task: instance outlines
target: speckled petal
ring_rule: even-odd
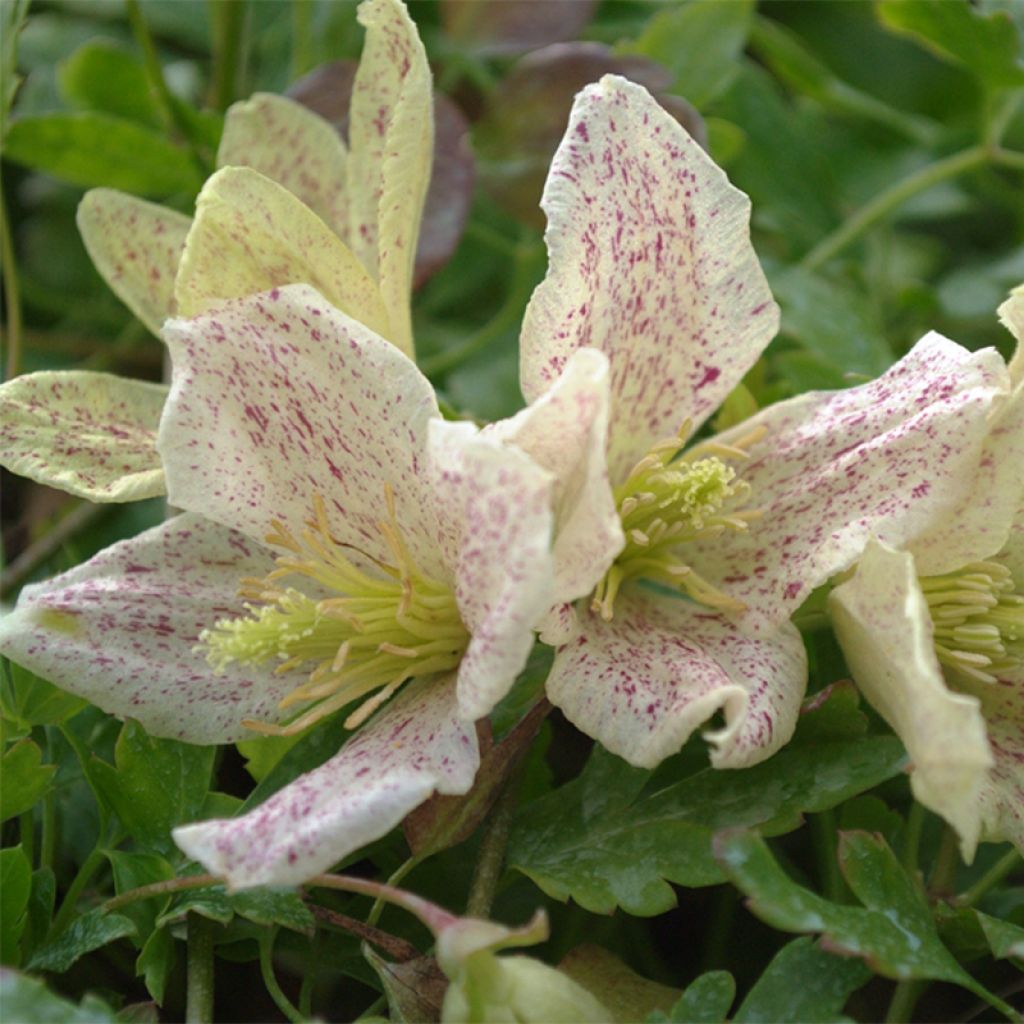
[[[299,103],[276,94],[256,93],[247,100],[233,104],[227,112],[217,158],[217,167],[239,166],[252,168],[281,185],[311,209],[341,237],[345,237],[348,225],[346,178],[347,152],[342,139],[331,124]]]
[[[117,544],[59,577],[24,588],[15,610],[0,620],[0,653],[118,717],[137,719],[151,734],[200,743],[222,743],[252,736],[240,723],[244,719],[278,720],[277,704],[294,685],[294,678],[275,677],[266,667],[229,666],[224,675],[215,675],[201,651],[194,650],[201,632],[221,618],[245,614],[235,591],[242,576],[262,576],[274,566],[266,551],[243,536],[186,513],[136,537]]]
[[[1017,344],[1015,352],[1010,364],[1011,377],[1016,385],[1024,382],[1024,284],[1015,287],[1008,299],[998,308],[999,319],[1016,340]]]
[[[937,527],[969,495],[990,427],[990,415],[1006,401],[1009,385],[1005,364],[993,349],[972,353],[936,334],[929,334],[881,378],[859,387],[832,393],[809,393],[768,408],[717,438],[731,444],[760,426],[768,430],[763,440],[749,447],[751,460],[739,465],[739,473],[752,487],[750,506],[763,512],[746,533],[729,532],[713,540],[686,545],[686,559],[703,575],[748,606],[747,626],[783,622],[814,588],[854,563],[872,536],[900,549]],[[929,573],[937,574],[960,567],[955,558],[950,564],[929,566]]]
[[[829,601],[834,629],[854,678],[869,702],[887,719],[906,746],[913,765],[911,783],[916,799],[957,828],[965,861],[972,859],[980,829],[979,799],[993,761],[978,699],[953,692],[947,687],[933,647],[932,628],[926,603],[917,582],[917,573],[912,555],[873,541],[868,543],[855,575],[832,592]]]
[[[350,113],[348,179],[350,203],[349,243],[370,274],[376,279],[393,324],[395,344],[411,355],[413,351],[411,320],[409,308],[413,267],[421,219],[432,167],[433,139],[433,107],[431,75],[422,43],[404,5],[397,0],[364,0],[358,10],[359,21],[368,31],[354,86]]]
[[[164,331],[174,362],[173,382],[158,440],[173,505],[200,513],[262,541],[276,517],[295,532],[312,516],[314,494],[322,495],[335,538],[377,558],[391,558],[378,526],[386,517],[385,486],[392,487],[404,540],[421,567],[436,578],[444,571],[432,524],[428,522],[424,454],[428,421],[439,415],[432,387],[409,360],[389,343],[335,309],[311,287],[296,285],[231,302],[205,317],[169,322]]]
[[[747,371],[776,332],[779,314],[749,240],[749,200],[642,87],[612,75],[577,95],[567,131],[552,164],[542,202],[548,221],[549,272],[529,303],[521,339],[521,377],[524,394],[530,402],[554,384],[572,351],[587,345],[604,351],[610,359],[612,400],[609,459],[612,483],[617,484],[654,442],[677,432],[686,418],[697,428]]]
[[[807,678],[806,654],[798,630],[784,622],[771,636],[749,636],[727,619],[679,599],[653,597],[634,592],[617,600],[614,620],[608,623],[588,612],[580,615],[580,633],[574,641],[557,652],[547,683],[547,696],[577,727],[632,764],[650,769],[679,750],[691,734],[720,710],[725,713],[725,727],[704,736],[712,745],[711,762],[717,768],[740,768],[761,762],[786,743],[794,731]]]
[[[86,248],[97,270],[115,293],[157,337],[165,318],[174,314],[173,299],[174,280],[191,222],[190,218],[174,211],[121,192],[102,188],[89,191],[81,201],[77,214],[77,223]]]
[[[157,496],[165,493],[164,474],[156,448],[156,432],[167,391],[165,386],[86,371],[45,371],[18,377],[0,386],[0,463],[13,472],[94,502],[124,502]]]
[[[429,430],[429,454],[440,549],[444,550],[462,619],[472,636],[459,668],[457,690],[460,713],[470,721],[485,716],[506,693],[524,666],[533,644],[533,632],[552,605],[554,566],[551,550],[553,522],[552,501],[553,476],[519,450],[502,444],[498,438],[479,433],[471,423],[433,420]]]
[[[608,359],[595,349],[581,349],[570,357],[563,374],[551,389],[517,415],[484,429],[521,449],[554,475],[555,541],[555,603],[571,602],[592,592],[625,544],[621,523],[608,478],[606,456],[608,405]]]
[[[340,752],[319,768],[305,774],[243,817],[191,824],[173,830],[176,843],[234,890],[259,885],[296,885],[327,869],[352,852],[389,832],[402,818],[434,793],[463,794],[470,788],[480,759],[474,726],[459,721],[451,676],[409,684],[389,705],[347,742]]]
[[[387,338],[390,324],[376,285],[346,246],[314,212],[284,188],[250,168],[225,168],[211,177],[200,194],[175,287],[178,312],[183,318],[199,315],[231,298],[239,298],[293,283],[306,283],[316,288],[331,304]]]

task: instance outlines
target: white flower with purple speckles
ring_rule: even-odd
[[[725,727],[708,734],[716,767],[742,767],[762,760],[790,739],[807,677],[802,638],[788,619],[813,589],[855,562],[873,534],[896,544],[933,528],[949,505],[963,497],[988,432],[987,416],[1009,391],[1006,368],[995,352],[972,353],[931,334],[881,379],[844,392],[807,394],[772,407],[717,437],[685,445],[758,358],[777,328],[778,312],[749,241],[749,201],[641,87],[610,75],[579,94],[545,189],[550,267],[527,312],[521,343],[521,378],[530,408],[500,429],[544,465],[555,466],[531,418],[545,395],[565,386],[566,364],[580,348],[598,349],[608,358],[610,389],[607,439],[594,432],[560,455],[559,478],[581,480],[556,506],[556,572],[595,589],[591,607],[549,623],[545,635],[560,646],[548,682],[548,696],[577,726],[632,763],[652,768],[719,710],[725,713]]]
[[[173,503],[186,513],[49,582],[26,588],[15,612],[0,622],[0,649],[20,663],[120,716],[137,718],[153,733],[203,743],[233,741],[257,732],[292,732],[355,700],[365,700],[348,722],[355,726],[400,687],[403,692],[330,761],[241,819],[192,825],[177,831],[181,846],[234,885],[297,883],[387,830],[434,791],[457,793],[469,788],[479,758],[473,726],[503,696],[527,660],[536,627],[556,596],[551,548],[553,476],[520,451],[469,423],[443,421],[430,383],[396,347],[335,309],[309,286],[297,285],[231,302],[205,317],[169,322],[165,329],[175,371],[158,441]]]
[[[1013,393],[994,409],[982,455],[961,497],[932,531],[910,539],[902,547],[871,540],[854,574],[829,595],[833,624],[857,684],[904,741],[912,761],[911,785],[918,800],[956,827],[965,859],[971,860],[978,840],[1011,840],[1024,851],[1024,473],[1024,367],[1021,342],[1024,337],[1024,291],[1019,290],[1000,310],[1003,321],[1019,340],[1017,354],[1010,368]]]

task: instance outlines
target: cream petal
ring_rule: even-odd
[[[242,576],[262,576],[274,566],[268,552],[244,536],[187,513],[131,539],[118,543],[61,576],[25,588],[14,611],[0,620],[0,653],[120,718],[136,718],[151,734],[198,743],[222,743],[252,736],[240,723],[247,718],[278,720],[277,704],[295,684],[265,667],[231,666],[218,676],[196,648],[200,633],[220,619],[245,614],[236,592]]]
[[[288,284],[303,283],[313,286],[334,306],[386,338],[390,332],[389,320],[375,282],[366,274],[358,260],[319,216],[283,187],[253,169],[233,167],[220,170],[207,181],[197,201],[196,216],[188,236],[175,288],[178,312],[183,318],[200,315],[230,299],[251,295]]]
[[[749,240],[749,200],[642,87],[612,75],[577,95],[567,131],[552,164],[542,202],[548,221],[549,272],[528,306],[521,339],[521,381],[528,402],[552,387],[573,351],[586,345],[602,350],[610,359],[612,400],[609,457],[612,483],[617,485],[654,442],[676,433],[686,419],[696,429],[740,380],[776,332],[779,314]]]
[[[571,356],[561,377],[547,392],[515,416],[484,430],[521,449],[555,477],[555,603],[571,602],[593,591],[625,544],[621,523],[608,478],[606,455],[608,406],[608,360],[595,349],[581,349]]]
[[[238,166],[252,168],[285,188],[319,216],[335,233],[344,239],[348,225],[346,174],[347,151],[341,137],[330,123],[304,106],[283,96],[257,92],[247,100],[233,104],[227,112],[217,158],[217,167]]]
[[[439,545],[444,551],[461,617],[472,637],[458,669],[458,698],[461,715],[470,721],[485,716],[506,693],[524,666],[533,645],[533,633],[553,603],[554,565],[551,552],[553,476],[519,450],[502,444],[498,438],[477,431],[471,423],[433,420],[429,428],[429,452]]]
[[[960,836],[964,859],[971,861],[980,831],[979,800],[993,762],[979,700],[948,689],[933,648],[932,625],[912,555],[870,540],[854,576],[836,588],[829,597],[833,627],[854,678],[869,702],[886,718],[906,747],[913,765],[911,784],[916,799],[952,824]]]
[[[994,763],[978,797],[982,826],[981,838],[986,841],[1011,841],[1024,854],[1024,676],[1011,680],[999,680],[999,692],[982,693],[976,686],[972,691],[981,698]]]
[[[81,201],[77,214],[77,223],[86,248],[95,267],[110,287],[157,338],[164,320],[174,313],[173,297],[175,277],[191,222],[190,218],[163,207],[111,189],[100,188],[89,191]]]
[[[725,727],[704,734],[712,745],[711,762],[717,768],[741,768],[763,761],[788,741],[794,731],[807,678],[807,661],[799,631],[786,622],[770,636],[757,637],[743,633],[734,622],[680,599],[633,593],[618,598],[614,620],[607,622],[590,613],[581,614],[579,636],[557,652],[547,683],[548,698],[580,729],[637,767],[652,768],[679,750],[692,733],[720,710],[724,712]]]
[[[196,320],[171,320],[164,329],[174,363],[174,378],[157,442],[167,473],[169,497],[173,505],[196,512],[262,540],[276,518],[297,534],[312,515],[315,495],[322,497],[334,537],[374,558],[393,560],[378,524],[387,517],[386,487],[392,490],[405,543],[423,570],[443,579],[444,569],[428,507],[425,449],[428,422],[439,415],[432,387],[411,362],[392,345],[332,307],[312,287],[297,285],[234,301]]]
[[[156,448],[156,432],[168,389],[162,385],[136,381],[102,373],[83,371],[44,371],[15,378],[0,386],[0,463],[13,472],[94,502],[127,502],[165,494],[164,472]]]
[[[685,558],[706,578],[748,606],[747,627],[783,622],[813,589],[855,562],[870,536],[900,548],[937,528],[970,492],[990,427],[990,415],[1005,403],[1009,384],[1004,362],[993,349],[972,353],[935,334],[929,334],[904,358],[879,379],[849,390],[806,394],[768,408],[713,440],[730,445],[759,428],[767,432],[762,440],[749,446],[750,460],[739,465],[739,476],[752,486],[750,506],[762,512],[746,532],[728,532],[712,540],[686,545]]]
[[[480,760],[474,725],[460,721],[451,676],[411,683],[381,712],[348,741],[340,752],[320,767],[300,777],[246,815],[188,825],[174,829],[174,839],[184,851],[236,890],[260,885],[298,885],[368,843],[386,834],[433,793],[462,794],[469,790]]]
[[[1014,355],[1010,363],[1010,371],[1012,379],[1016,386],[1024,382],[1024,284],[1017,286],[1012,292],[1010,296],[998,309],[998,315],[1001,322],[1013,336],[1017,343]]]
[[[433,147],[433,101],[430,69],[414,23],[400,0],[364,0],[358,11],[359,22],[367,28],[365,45],[354,84],[350,111],[348,181],[350,201],[349,243],[369,273],[377,280],[393,326],[393,340],[404,352],[413,353],[410,301],[413,268],[422,213],[431,174]]]

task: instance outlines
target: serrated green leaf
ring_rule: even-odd
[[[71,105],[84,109],[113,115],[153,127],[160,127],[159,114],[151,96],[150,88],[143,63],[128,50],[104,40],[93,40],[80,47],[58,66],[57,73],[61,93]]]
[[[1008,13],[1004,11],[994,11],[986,15],[978,12],[965,0],[945,0],[939,4],[932,0],[880,0],[877,7],[882,23],[893,30],[909,36],[943,59],[962,65],[990,88],[1024,86],[1024,68],[1021,64],[1020,38]]]
[[[163,927],[170,923],[182,920],[190,911],[225,925],[230,922],[235,914],[261,925],[280,925],[305,934],[311,933],[315,923],[312,915],[300,898],[293,892],[263,888],[228,894],[222,886],[210,886],[184,892],[174,898],[171,904],[158,918],[157,925]]]
[[[591,912],[610,913],[618,906],[641,917],[664,912],[676,903],[669,881],[692,887],[719,883],[725,876],[713,857],[711,842],[715,830],[760,824],[775,834],[798,827],[803,813],[823,811],[898,774],[906,757],[896,737],[860,735],[862,718],[851,688],[843,687],[816,699],[818,706],[806,715],[795,740],[767,762],[736,773],[703,769],[650,792],[642,792],[652,774],[633,768],[597,747],[580,778],[521,809],[514,826],[508,862],[557,900],[573,899]],[[658,782],[665,782],[665,770],[659,770]]]
[[[159,1004],[163,1003],[168,979],[175,965],[176,955],[175,942],[169,929],[159,928],[150,933],[136,961],[136,975],[143,977],[147,990],[152,998]]]
[[[723,1024],[735,997],[735,982],[730,972],[718,970],[702,974],[692,982],[668,1014],[652,1014],[647,1017],[646,1024]]]
[[[49,991],[41,981],[12,970],[0,970],[0,1004],[3,1008],[4,1020],[21,1024],[114,1024],[115,1018],[113,1011],[96,997],[88,995],[77,1005]]]
[[[634,41],[619,47],[619,52],[639,54],[666,65],[675,77],[670,91],[680,94],[700,110],[728,88],[737,71],[738,59],[744,48],[750,28],[753,4],[750,0],[735,0],[726,4],[715,0],[691,0],[661,11],[648,21],[643,33]]]
[[[45,114],[16,120],[11,123],[5,143],[5,157],[16,163],[47,173],[61,180],[84,187],[110,187],[145,196],[161,196],[196,192],[201,184],[199,174],[187,153],[156,132],[128,120],[94,112]]]
[[[20,846],[0,850],[0,963],[17,966],[20,961],[19,943],[26,925],[28,904],[30,898],[32,874],[31,865]]]
[[[71,925],[52,941],[45,944],[36,951],[27,965],[30,970],[65,971],[82,956],[111,942],[135,934],[135,924],[127,917],[117,913],[106,914],[101,907],[97,907],[73,921]]]
[[[790,1024],[831,1024],[845,1019],[840,1015],[850,995],[873,977],[870,968],[861,960],[836,956],[822,950],[811,937],[795,939],[777,953],[743,1001],[733,1019],[734,1024]]]
[[[3,715],[27,726],[56,725],[68,720],[88,705],[88,701],[60,689],[18,665],[10,663],[9,678],[4,678],[3,691]]]
[[[138,723],[130,721],[124,724],[115,747],[115,767],[96,759],[90,766],[90,776],[129,833],[144,847],[161,853],[175,850],[170,833],[173,826],[196,819],[202,810],[210,784],[215,748],[190,745],[173,740],[150,737]]]
[[[993,956],[999,959],[1012,959],[1024,960],[1024,929],[1014,924],[978,911],[974,911]]]
[[[716,836],[716,853],[729,879],[749,897],[748,907],[767,924],[788,932],[823,932],[831,948],[864,958],[876,972],[898,980],[916,978],[949,981],[978,992],[978,984],[965,973],[940,940],[926,902],[882,839],[865,833],[844,833],[840,848],[840,861],[847,883],[865,906],[859,907],[834,904],[790,879],[775,860],[764,839],[747,830]]]
[[[32,808],[50,789],[56,766],[42,763],[42,754],[38,744],[27,738],[17,742],[4,753],[0,765],[0,821],[5,821]]]

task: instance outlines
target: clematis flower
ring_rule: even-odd
[[[588,608],[563,610],[544,635],[558,646],[547,687],[548,696],[577,726],[635,765],[653,768],[719,711],[724,725],[706,734],[717,767],[741,767],[761,761],[786,742],[793,730],[806,680],[805,648],[789,617],[814,588],[855,562],[871,535],[896,545],[937,525],[959,494],[964,471],[976,464],[988,433],[987,417],[1009,391],[1005,367],[993,351],[974,354],[932,334],[879,380],[839,393],[810,393],[772,407],[717,437],[692,440],[702,424],[754,363],[776,330],[779,315],[749,240],[749,201],[642,88],[612,75],[579,94],[544,190],[550,268],[529,305],[521,339],[521,381],[530,408],[497,430],[558,473],[555,577],[575,574],[594,591]],[[598,429],[557,445],[532,423],[544,396],[563,384],[567,362],[584,346],[599,350],[608,358],[610,390],[606,439]]]
[[[198,198],[195,221],[170,209],[109,189],[90,190],[79,207],[78,224],[91,260],[113,290],[157,337],[169,315],[193,316],[225,300],[292,283],[312,283],[335,305],[412,355],[410,300],[413,262],[433,152],[431,75],[417,30],[400,0],[364,0],[358,16],[368,33],[353,91],[348,149],[328,122],[285,97],[260,93],[228,110],[214,173]],[[163,495],[166,485],[154,442],[166,388],[84,370],[25,375],[0,387],[0,462],[14,471],[92,501],[125,501]]]
[[[26,588],[15,611],[0,622],[0,652],[120,717],[135,717],[152,733],[202,743],[234,741],[258,733],[292,733],[355,701],[362,702],[346,723],[355,728],[397,691],[397,697],[333,758],[241,818],[195,824],[176,830],[178,844],[234,886],[296,884],[386,831],[433,792],[465,793],[479,760],[472,722],[489,712],[519,674],[533,645],[533,630],[553,601],[551,474],[518,450],[464,422],[443,421],[431,385],[396,347],[330,305],[310,286],[296,285],[231,302],[206,316],[165,325],[175,375],[159,435],[170,500],[185,513],[49,582]]]
[[[959,499],[934,529],[897,546],[877,540],[869,541],[854,574],[829,594],[833,627],[858,686],[904,741],[912,762],[911,786],[917,799],[949,822],[959,833],[964,860],[971,861],[978,841],[1010,840],[1024,851],[1024,474],[1024,366],[1020,358],[1024,333],[1024,291],[1020,290],[1000,308],[1001,318],[1018,340],[1017,353],[1009,371],[1013,390],[993,409],[980,459],[961,481]]]

